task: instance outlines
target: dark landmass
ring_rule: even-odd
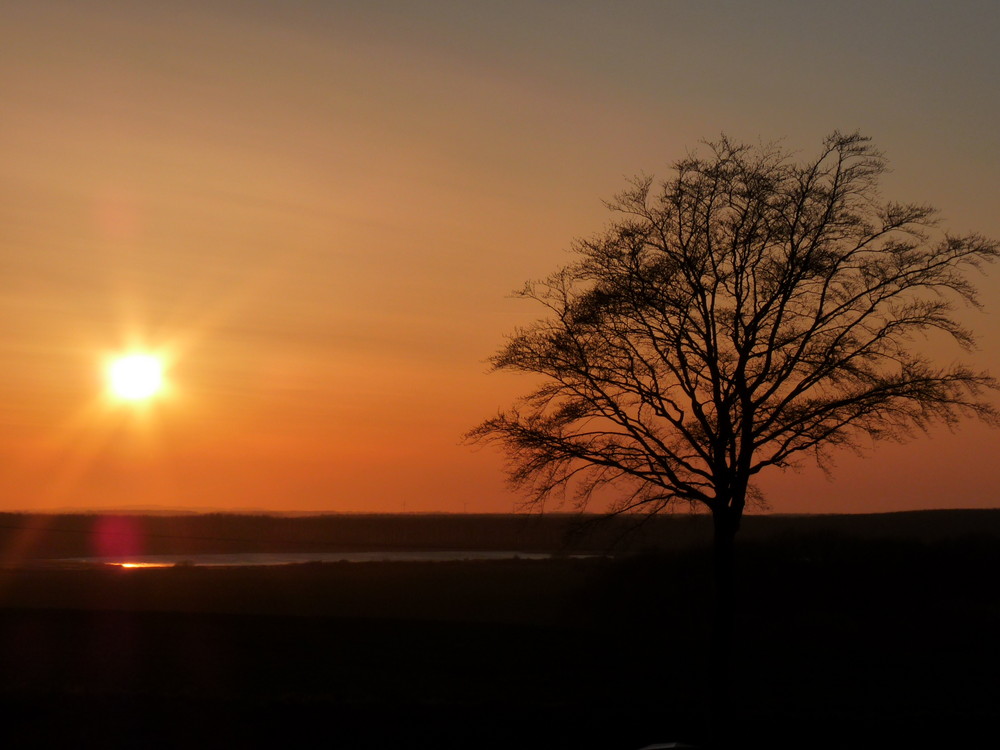
[[[708,516],[684,513],[655,516],[622,516],[611,519],[590,515],[562,514],[531,515],[477,514],[340,514],[286,517],[271,515],[205,514],[157,515],[117,514],[44,514],[0,513],[0,564],[13,565],[35,560],[94,556],[102,554],[165,554],[330,552],[380,550],[518,550],[527,552],[624,554],[702,548],[710,542],[711,524]],[[762,515],[745,517],[740,536],[742,543],[778,539],[806,539],[826,535],[868,539],[908,539],[928,542],[980,535],[1000,537],[1000,509],[921,511],[863,515]]]
[[[703,519],[675,516],[643,527],[615,558],[416,563],[317,563],[269,568],[176,568],[126,570],[101,566],[49,567],[13,563],[0,570],[0,688],[8,746],[446,748],[597,748],[633,750],[653,741],[703,742],[707,735],[706,666],[711,582]],[[736,672],[740,734],[748,747],[815,748],[972,747],[997,726],[1000,608],[995,582],[1000,563],[998,511],[941,512],[854,516],[749,518],[740,545],[741,597]],[[367,534],[395,528],[400,544],[524,549],[509,540],[521,517],[336,517],[317,525],[352,519],[357,525],[328,544],[363,545]],[[174,553],[182,531],[201,531],[206,552],[222,538],[265,545],[296,538],[304,545],[321,543],[322,533],[305,525],[269,525],[274,519],[191,517],[205,526],[158,526],[143,519],[145,538]],[[78,555],[84,540],[25,543],[25,528],[35,528],[35,540],[72,535],[72,516],[49,517],[45,532],[20,517],[3,519],[5,560]],[[562,540],[569,518],[534,519],[539,549],[582,548]],[[480,530],[477,543],[456,544],[460,528]],[[619,529],[602,529],[588,544],[619,538]]]

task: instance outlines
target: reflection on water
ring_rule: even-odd
[[[214,567],[223,566],[271,566],[315,562],[414,562],[423,561],[434,562],[481,560],[527,559],[535,560],[552,558],[552,554],[546,553],[511,551],[452,550],[425,550],[421,551],[383,551],[316,553],[247,553],[225,554],[169,555],[134,555],[126,557],[98,557],[72,558],[66,562],[110,565],[126,568],[140,568],[182,566]]]

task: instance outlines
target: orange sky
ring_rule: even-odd
[[[670,163],[703,138],[775,139],[811,154],[828,131],[861,129],[886,151],[895,170],[883,183],[886,197],[936,204],[953,229],[1000,236],[1000,101],[996,95],[1000,6],[988,3],[807,3],[509,2],[39,2],[6,3],[0,28],[0,307],[0,510],[156,506],[175,508],[347,511],[507,511],[517,499],[505,489],[499,454],[460,446],[461,434],[529,388],[530,380],[487,374],[485,361],[512,327],[538,312],[506,294],[565,262],[572,239],[598,231],[608,218],[601,203],[638,172],[665,174]],[[763,478],[774,511],[871,511],[933,507],[996,507],[996,433],[972,424],[960,431],[841,457],[831,481],[814,469]],[[165,352],[171,391],[145,408],[106,398],[101,370],[106,355],[132,345]],[[952,349],[940,354],[1000,372],[1000,268],[981,282],[986,311],[962,316],[980,333],[981,350],[970,358]]]

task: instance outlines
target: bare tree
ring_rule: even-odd
[[[691,155],[676,164],[673,177],[656,188],[651,178],[637,179],[609,205],[617,218],[602,235],[576,244],[577,261],[518,293],[547,307],[547,317],[514,333],[491,361],[495,369],[537,374],[543,382],[514,408],[487,420],[468,434],[473,441],[498,441],[508,452],[510,479],[538,502],[567,492],[581,508],[609,487],[618,494],[611,511],[660,511],[679,501],[704,506],[713,515],[718,598],[716,651],[731,642],[734,539],[747,503],[756,496],[751,480],[767,467],[785,468],[810,455],[822,461],[832,447],[859,446],[861,436],[901,439],[936,422],[952,423],[971,414],[996,423],[997,411],[981,397],[997,385],[991,377],[961,365],[939,366],[917,352],[918,341],[937,331],[969,350],[974,336],[954,319],[955,302],[978,304],[967,272],[998,256],[1000,243],[978,235],[954,236],[939,230],[933,208],[881,201],[876,185],[887,163],[865,136],[833,133],[816,158],[801,163],[777,146],[751,147],[722,138],[708,145],[708,156]]]

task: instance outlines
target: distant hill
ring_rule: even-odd
[[[687,549],[708,544],[712,535],[710,518],[696,514],[678,514],[649,517],[621,516],[609,519],[591,515],[549,514],[544,515],[434,514],[361,514],[293,516],[226,514],[38,514],[0,513],[0,563],[10,565],[29,560],[102,555],[235,553],[240,552],[323,552],[419,549],[510,550],[561,553],[588,552],[626,554]],[[861,515],[758,515],[745,517],[740,537],[741,544],[759,544],[775,539],[804,541],[835,538],[872,540],[880,538],[932,542],[970,537],[1000,538],[1000,509],[919,511]]]

